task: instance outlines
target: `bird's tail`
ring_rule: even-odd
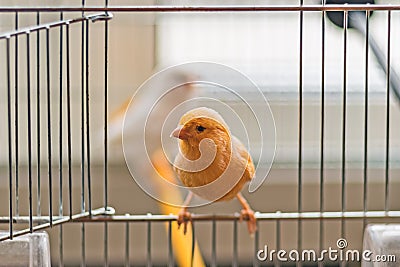
[[[172,238],[172,244],[174,249],[175,257],[179,266],[206,266],[202,258],[200,250],[194,235],[193,229],[189,227],[186,235],[183,234],[183,231],[173,231]],[[159,176],[163,177],[172,183],[176,183],[176,177],[171,167],[162,150],[158,150],[152,157],[153,163]],[[183,203],[183,198],[178,189],[174,190],[169,189],[167,190],[161,187],[161,196],[167,196],[163,199],[168,199],[175,198],[175,203]],[[174,207],[164,203],[159,202],[160,211],[164,214],[177,214],[179,211],[179,207]],[[178,229],[177,223],[173,221],[172,228]],[[168,225],[166,224],[167,230],[168,232]]]

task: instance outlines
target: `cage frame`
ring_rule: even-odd
[[[391,210],[388,204],[389,194],[388,186],[390,177],[389,176],[389,95],[391,69],[390,58],[390,20],[392,11],[400,11],[400,5],[330,5],[326,4],[316,5],[303,5],[303,1],[298,5],[274,5],[206,6],[181,6],[177,5],[161,6],[110,6],[106,1],[106,6],[56,7],[0,7],[0,13],[15,13],[17,22],[19,13],[37,13],[38,19],[42,12],[53,12],[61,14],[71,12],[82,12],[83,17],[73,19],[62,19],[53,23],[40,24],[0,35],[0,41],[6,41],[7,67],[7,93],[9,160],[8,167],[10,195],[9,216],[0,217],[0,223],[9,225],[9,236],[0,237],[0,241],[9,240],[15,237],[67,223],[82,223],[82,231],[84,232],[84,223],[91,222],[104,223],[105,266],[108,266],[108,244],[107,223],[125,223],[129,232],[129,223],[140,222],[149,222],[148,235],[150,235],[150,223],[167,222],[169,226],[169,245],[171,241],[171,223],[177,220],[177,215],[118,215],[112,207],[108,207],[108,175],[107,171],[108,143],[107,135],[108,107],[108,22],[112,17],[112,13],[125,12],[135,13],[184,12],[254,12],[283,11],[298,12],[300,16],[299,77],[299,116],[298,189],[298,207],[297,212],[284,212],[256,213],[256,219],[261,220],[273,220],[277,222],[288,220],[296,220],[300,229],[303,220],[319,220],[322,226],[324,220],[341,220],[343,233],[346,219],[370,219],[377,218],[381,219],[400,218],[400,211]],[[85,77],[86,84],[82,84],[82,94],[86,94],[87,101],[89,92],[87,59],[89,22],[104,21],[105,40],[104,49],[105,55],[104,74],[104,108],[105,112],[104,125],[104,207],[97,209],[92,208],[90,195],[87,210],[83,200],[81,213],[72,214],[71,189],[70,190],[70,207],[69,214],[65,216],[61,206],[59,215],[54,216],[50,207],[50,216],[34,216],[31,204],[29,216],[14,215],[12,186],[14,177],[11,145],[13,140],[11,132],[12,119],[11,114],[12,105],[11,100],[10,39],[19,36],[27,36],[27,46],[29,51],[29,37],[32,32],[47,31],[47,42],[49,41],[48,34],[50,28],[57,27],[64,28],[68,34],[70,23],[82,23],[82,77]],[[320,211],[304,212],[302,206],[302,125],[303,97],[302,75],[303,63],[302,58],[303,12],[322,12],[322,33],[324,34],[326,11],[344,11],[346,25],[349,11],[366,11],[367,16],[367,37],[370,11],[384,11],[388,13],[388,27],[387,84],[387,122],[385,179],[385,210],[370,211],[366,205],[367,167],[367,151],[364,155],[364,208],[360,211],[347,211],[344,203],[345,167],[345,138],[343,138],[342,171],[342,210],[335,212],[323,211],[323,196],[321,195]],[[215,247],[216,232],[215,227],[215,221],[232,221],[236,224],[240,218],[240,214],[193,214],[192,221],[208,221],[213,223],[212,243]],[[324,131],[324,116],[321,120],[321,139],[320,194],[323,194],[324,178],[324,145],[323,141]],[[89,102],[87,102],[82,121],[88,123],[82,127],[89,128]],[[13,228],[14,224],[29,224],[29,228],[15,232]],[[368,120],[368,79],[366,79],[366,123]],[[323,48],[321,73],[324,73],[324,50],[325,40],[323,35],[321,44]],[[300,250],[302,246],[301,231],[298,231],[297,246]],[[169,248],[169,264],[173,267],[172,248],[170,244]],[[90,154],[87,155],[89,173],[87,177],[90,189]],[[369,41],[366,37],[366,62],[368,62]],[[259,237],[256,233],[254,243],[255,252],[259,244]],[[346,103],[346,78],[343,82],[344,95],[343,102]],[[322,84],[321,104],[324,108],[324,84]],[[344,27],[343,34],[345,48],[348,28]],[[344,78],[346,75],[346,49],[344,49]],[[233,262],[237,261],[237,243],[234,246],[234,257]],[[90,139],[86,140],[87,153],[90,153]],[[216,255],[212,256],[212,265],[216,267]],[[343,127],[343,137],[346,132],[346,123],[344,118]],[[103,12],[97,14],[83,15],[86,12]],[[30,205],[32,200],[31,178],[30,181]],[[151,266],[151,255],[150,251],[147,263]],[[343,116],[346,117],[346,104],[344,104]],[[129,265],[129,250],[127,250],[127,265]],[[234,233],[234,238],[237,242],[237,229]],[[365,72],[368,78],[368,63]],[[67,85],[69,77],[67,64]],[[69,40],[67,36],[66,47],[68,47]],[[31,162],[29,162],[29,172],[31,172]],[[257,266],[257,259],[252,263]],[[49,180],[52,181],[50,169]],[[48,161],[51,165],[51,155]],[[71,163],[69,158],[69,168],[71,168]],[[365,132],[365,145],[367,137]],[[61,40],[60,45],[65,44]],[[47,60],[47,72],[49,64]],[[59,250],[62,252],[62,244]],[[320,237],[320,248],[322,242]],[[28,56],[28,66],[30,65]]]

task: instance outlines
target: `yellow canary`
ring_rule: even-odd
[[[186,210],[194,193],[202,198],[211,201],[223,201],[230,200],[237,197],[243,208],[241,214],[241,219],[247,219],[248,229],[251,234],[256,231],[256,221],[254,213],[240,192],[245,184],[253,178],[255,174],[255,169],[251,157],[242,143],[236,137],[231,134],[227,125],[220,114],[210,108],[200,107],[189,111],[181,117],[178,127],[170,135],[179,139],[179,148],[180,152],[176,157],[174,163],[174,169],[183,184],[190,189],[189,193],[178,216],[178,225],[184,224],[184,232],[186,231],[188,221],[190,221],[190,213]]]

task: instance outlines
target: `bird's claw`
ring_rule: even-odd
[[[241,210],[240,221],[246,220],[247,222],[248,230],[251,236],[252,235],[257,231],[257,225],[255,215],[253,210],[249,209],[243,209]]]
[[[183,233],[186,234],[187,232],[187,226],[190,221],[191,223],[191,213],[186,210],[187,209],[182,209],[178,214],[177,222],[178,224],[178,228],[179,230],[181,226],[183,223]]]

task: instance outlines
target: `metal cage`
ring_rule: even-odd
[[[399,108],[397,99],[398,79],[393,67],[391,38],[398,33],[391,30],[393,19],[399,17],[400,5],[330,5],[326,4],[306,5],[302,2],[294,5],[254,5],[182,6],[160,5],[136,6],[106,6],[0,7],[0,17],[10,25],[0,36],[2,119],[5,126],[1,141],[2,179],[0,217],[1,228],[8,231],[0,240],[4,241],[44,229],[50,233],[53,265],[105,265],[164,265],[175,266],[174,253],[179,253],[173,245],[175,215],[158,215],[141,211],[139,198],[146,198],[137,187],[133,193],[137,202],[121,204],[113,199],[120,189],[116,184],[122,181],[113,173],[120,169],[109,164],[109,142],[108,137],[109,97],[116,92],[109,87],[109,68],[118,69],[116,62],[110,58],[109,49],[112,20],[122,14],[131,17],[147,14],[190,12],[199,13],[263,13],[286,12],[298,14],[298,57],[297,126],[297,167],[288,171],[273,170],[271,175],[286,176],[294,182],[278,194],[273,191],[281,185],[269,185],[267,181],[261,192],[257,192],[261,201],[269,202],[269,206],[256,214],[259,230],[252,240],[240,226],[238,213],[225,213],[223,206],[217,206],[218,212],[199,209],[193,216],[194,235],[198,240],[205,261],[209,266],[268,265],[281,266],[281,262],[262,262],[257,259],[257,251],[267,244],[272,248],[322,249],[335,243],[337,238],[347,238],[353,247],[360,249],[363,231],[366,225],[373,222],[400,222],[398,166],[396,148],[391,135],[399,127],[395,119]],[[356,174],[347,168],[347,133],[353,126],[345,122],[349,112],[347,94],[347,46],[349,29],[345,27],[340,30],[343,37],[342,72],[340,107],[341,129],[340,166],[334,170],[327,168],[324,152],[327,120],[325,85],[326,56],[331,52],[326,50],[327,11],[342,12],[345,26],[351,21],[349,14],[353,11],[363,11],[366,23],[361,26],[365,51],[364,85],[362,114],[364,129],[357,137],[363,144],[362,166]],[[303,55],[304,15],[310,12],[318,13],[321,22],[320,37],[321,55],[320,69],[321,81],[318,97],[319,120],[310,123],[318,132],[317,167],[312,170],[305,169],[303,165],[304,131],[306,116],[304,112]],[[371,117],[369,97],[369,62],[376,59],[369,52],[378,49],[369,32],[370,16],[372,12],[379,12],[386,15],[386,52],[376,57],[383,69],[386,83],[382,112],[377,115],[384,126],[380,130],[384,136],[383,161],[378,167],[370,166],[368,159],[368,123]],[[99,152],[94,156],[91,145],[93,136],[91,128],[94,120],[91,113],[100,112],[104,138]],[[317,182],[312,185],[304,184],[304,176],[313,176]],[[347,178],[353,175],[361,178],[358,184],[348,183]],[[327,183],[327,176],[340,178],[338,184]],[[29,17],[30,25],[20,25],[22,17]],[[349,200],[355,198],[361,201],[349,208]],[[324,261],[319,266],[347,263]],[[100,164],[93,164],[92,157],[97,157]],[[280,205],[286,199],[291,205]],[[379,203],[368,201],[373,196]],[[380,178],[371,182],[372,175]],[[96,45],[97,54],[91,52]],[[91,78],[95,71],[96,79]]]

